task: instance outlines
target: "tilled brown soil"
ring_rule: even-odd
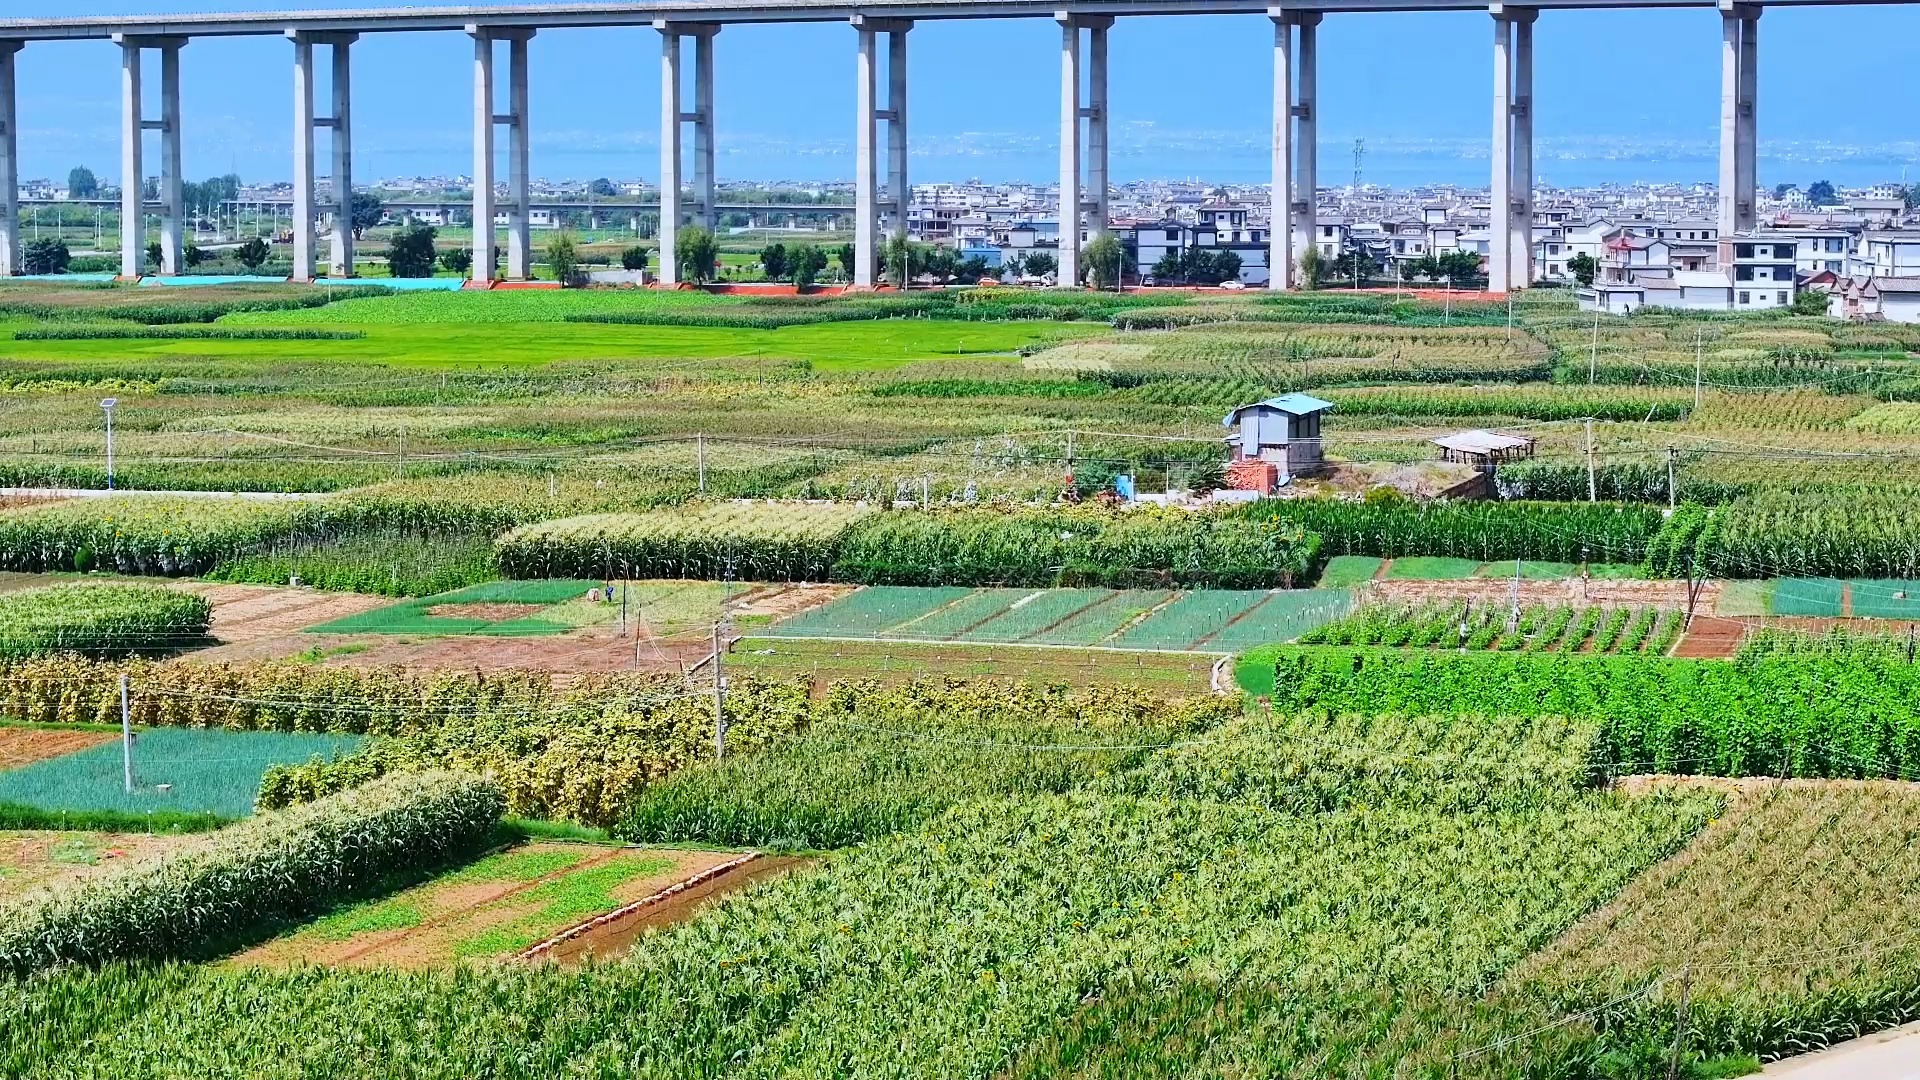
[[[61,756],[108,742],[118,737],[108,732],[39,729],[30,727],[0,727],[0,770],[13,768]]]

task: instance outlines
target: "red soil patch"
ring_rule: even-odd
[[[1699,659],[1731,659],[1737,652],[1752,625],[1746,621],[1729,618],[1697,615],[1685,632],[1673,654],[1677,657]]]
[[[38,729],[30,727],[0,727],[0,769],[9,769],[61,756],[111,741],[118,736],[107,732]]]
[[[1676,580],[1605,580],[1574,577],[1561,581],[1521,581],[1518,598],[1523,605],[1567,604],[1578,605],[1594,604],[1646,606],[1683,611],[1688,607],[1687,582]],[[1513,596],[1513,579],[1488,577],[1451,580],[1376,580],[1362,585],[1366,600],[1403,604],[1460,601],[1471,601],[1477,604],[1508,604]],[[1720,582],[1707,582],[1694,603],[1696,611],[1712,611],[1721,587]]]

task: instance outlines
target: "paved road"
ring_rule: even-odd
[[[1920,1080],[1920,1022],[1848,1042],[1827,1050],[1780,1061],[1766,1067],[1761,1073],[1766,1077],[1790,1077],[1794,1080]]]

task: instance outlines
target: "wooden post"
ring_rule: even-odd
[[[131,794],[134,790],[134,773],[132,755],[133,736],[131,732],[128,677],[123,671],[119,678],[120,708],[122,723],[123,760],[125,792]]]
[[[1589,502],[1597,502],[1597,474],[1595,456],[1595,447],[1593,435],[1593,419],[1589,418],[1585,420],[1586,442],[1586,451],[1589,479]]]
[[[724,714],[724,681],[722,671],[723,633],[721,622],[715,622],[712,634],[714,682],[713,686],[714,702],[714,725],[716,756],[716,762],[724,761],[726,728]]]
[[[1680,1059],[1686,1028],[1689,1004],[1690,982],[1690,963],[1683,968],[1681,992],[1675,1035],[1667,1075],[1668,1080],[1677,1080]]]
[[[1676,449],[1670,444],[1667,448],[1667,481],[1669,500],[1669,509],[1674,510],[1677,506],[1675,463]]]

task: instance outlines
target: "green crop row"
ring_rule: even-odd
[[[679,842],[806,849],[844,847],[918,827],[953,806],[979,797],[1027,797],[1073,791],[1112,771],[1139,764],[1155,745],[1193,737],[1235,712],[1237,703],[1216,699],[1174,705],[1119,690],[1068,691],[982,682],[969,684],[914,684],[897,688],[840,684],[813,711],[807,732],[764,753],[680,773],[645,790],[619,825],[619,834],[636,842]],[[1075,753],[1053,747],[1084,747]]]
[[[1601,754],[1611,771],[1720,775],[1920,779],[1920,667],[1879,649],[1804,656],[1757,654],[1728,664],[1634,655],[1599,656],[1304,646],[1283,651],[1276,665],[1275,704],[1284,708],[1565,717],[1602,723]]]
[[[911,585],[1094,585],[1134,587],[1168,583],[1233,588],[1271,587],[1305,579],[1317,559],[1313,536],[1298,527],[1240,516],[1147,510],[1116,512],[1097,509],[892,511],[878,512],[842,505],[776,504],[711,504],[693,509],[574,518],[522,527],[501,538],[498,552],[503,573],[518,577],[634,576],[826,581]]]
[[[365,337],[362,331],[303,328],[232,327],[212,325],[135,325],[61,325],[28,327],[13,332],[14,340],[108,340],[129,339],[152,340],[357,340]]]
[[[17,658],[52,652],[71,652],[97,656],[110,656],[176,649],[205,641],[210,619],[210,606],[203,597],[155,585],[78,583],[0,594],[0,657]]]
[[[1605,503],[1475,502],[1416,503],[1404,500],[1355,502],[1315,499],[1261,501],[1231,512],[1247,518],[1296,526],[1319,536],[1324,555],[1350,554],[1389,558],[1412,555],[1459,557],[1487,561],[1517,559],[1566,562],[1640,562],[1663,521],[1660,513],[1647,506]]]
[[[261,816],[216,832],[197,844],[160,858],[35,894],[0,912],[0,972],[19,975],[62,965],[209,955],[238,941],[255,938],[477,849],[498,823],[504,802],[494,784],[476,777],[431,773],[390,779],[289,812]]]

